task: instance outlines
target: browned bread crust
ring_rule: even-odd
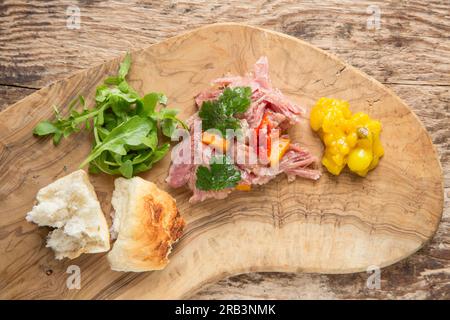
[[[176,201],[166,192],[158,188],[154,183],[136,177],[131,179],[118,178],[115,183],[116,187],[113,196],[113,204],[118,215],[114,219],[119,219],[118,238],[108,257],[113,270],[122,271],[133,271],[137,272],[163,269],[169,261],[168,257],[172,248],[172,244],[178,240],[182,234],[185,223],[176,206]]]

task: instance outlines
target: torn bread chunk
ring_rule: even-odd
[[[32,210],[26,216],[27,221],[36,223],[40,226],[46,226],[56,228],[49,233],[46,246],[54,250],[56,259],[61,259],[66,258],[73,259],[79,256],[83,253],[94,253],[105,252],[110,249],[108,226],[93,187],[88,178],[87,172],[79,170],[59,179],[38,191],[37,198],[38,204],[34,206]]]
[[[115,179],[115,188],[112,199],[112,204],[115,211],[113,219],[112,234],[117,236],[117,239],[108,255],[109,260],[112,270],[121,271],[139,272],[163,269],[169,262],[168,257],[172,248],[172,244],[178,240],[181,235],[186,222],[180,215],[176,206],[176,201],[166,192],[160,189],[153,183],[137,177],[131,179],[119,178]]]

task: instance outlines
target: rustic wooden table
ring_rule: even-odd
[[[346,1],[330,0],[322,1],[230,0],[225,5],[217,1],[196,0],[148,1],[31,1],[5,0],[0,2],[0,111],[29,94],[57,80],[65,78],[77,71],[100,63],[130,50],[142,48],[189,29],[215,22],[242,22],[275,30],[303,39],[329,52],[333,53],[372,76],[393,90],[411,106],[427,128],[439,152],[444,173],[445,203],[442,221],[435,237],[428,245],[409,258],[381,271],[381,289],[369,289],[366,285],[367,273],[339,275],[269,273],[246,274],[225,279],[198,292],[193,298],[198,299],[238,298],[333,299],[365,298],[424,299],[450,299],[450,120],[450,1]]]

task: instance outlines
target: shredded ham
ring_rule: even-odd
[[[201,106],[203,103],[203,102],[211,100],[216,100],[218,97],[222,92],[222,90],[214,88],[209,89],[211,90],[207,90],[202,92],[195,97],[195,102],[197,106]]]
[[[243,76],[228,76],[212,80],[212,87],[202,92],[195,97],[195,103],[199,109],[204,101],[215,100],[222,92],[225,87],[236,87],[247,86],[252,89],[251,104],[249,108],[244,114],[240,115],[241,125],[244,130],[253,130],[258,127],[265,113],[268,113],[271,123],[277,128],[284,130],[300,121],[301,116],[304,112],[300,107],[293,103],[282,94],[280,90],[273,88],[269,76],[268,62],[267,57],[261,57],[254,66],[253,72]],[[260,185],[267,183],[281,173],[286,173],[289,182],[298,177],[315,180],[320,178],[320,171],[314,168],[318,161],[316,157],[312,155],[305,149],[296,144],[291,143],[288,150],[281,159],[277,168],[259,164],[235,164],[241,172],[241,183]],[[196,172],[199,165],[189,164],[172,164],[166,181],[171,187],[176,188],[186,185],[192,190],[193,194],[189,201],[193,203],[202,201],[209,198],[220,199],[226,198],[233,189],[228,189],[217,191],[203,191],[196,188]],[[209,146],[203,144],[202,165],[208,166],[211,153]],[[251,148],[246,140],[246,144],[237,144],[234,148],[242,148],[247,160],[250,153],[257,152]],[[199,119],[197,112],[187,121],[191,128],[191,134],[193,121]],[[190,141],[192,149],[195,142]],[[182,145],[182,141],[173,150]],[[194,163],[193,158],[190,163]]]

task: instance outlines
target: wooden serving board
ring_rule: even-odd
[[[422,247],[433,235],[439,223],[443,207],[442,173],[438,157],[427,132],[418,119],[396,95],[376,81],[336,58],[300,40],[271,31],[235,24],[218,24],[201,28],[133,53],[133,62],[129,81],[139,92],[162,91],[169,97],[170,106],[182,110],[181,117],[186,118],[194,112],[193,96],[209,85],[209,81],[228,72],[242,74],[248,71],[261,55],[268,55],[272,82],[295,102],[309,110],[318,98],[325,96],[350,100],[352,111],[364,111],[383,123],[382,141],[385,147],[385,155],[376,169],[363,179],[344,171],[338,178],[326,173],[316,182],[299,179],[290,184],[283,176],[250,192],[234,192],[225,200],[210,200],[193,206],[187,202],[190,194],[187,189],[171,190],[164,182],[170,161],[169,155],[143,177],[156,183],[176,198],[180,211],[187,221],[185,233],[172,252],[171,262],[165,270],[145,273],[122,273],[110,271],[105,254],[84,255],[74,260],[55,261],[52,251],[44,247],[48,230],[26,222],[24,218],[33,205],[36,192],[45,185],[75,170],[91,149],[89,133],[75,134],[55,148],[50,140],[32,137],[32,129],[38,122],[52,116],[52,104],[65,106],[81,92],[91,101],[96,87],[107,75],[114,74],[122,57],[79,73],[32,94],[0,114],[0,298],[187,298],[203,285],[230,275],[253,271],[344,273],[364,271],[370,266],[386,266],[406,257]],[[323,146],[305,120],[289,132],[293,138],[320,156]],[[105,214],[109,215],[113,178],[105,175],[91,175]],[[81,271],[81,289],[67,289],[67,267],[77,264]]]

